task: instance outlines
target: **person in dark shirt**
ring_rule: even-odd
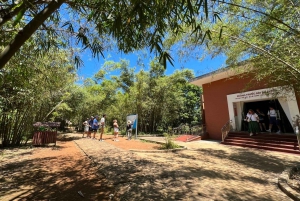
[[[93,121],[92,129],[93,133],[93,138],[91,139],[96,139],[96,135],[97,131],[99,128],[98,118],[100,117],[96,116]]]
[[[256,114],[257,114],[259,118],[259,122],[260,130],[263,131],[262,127],[263,129],[264,127],[264,131],[268,130],[266,129],[265,120],[265,114],[264,113],[259,110],[261,109],[256,109]]]
[[[89,131],[87,137],[87,138],[91,138],[92,129],[94,117],[92,115],[89,121],[88,120],[89,127]]]

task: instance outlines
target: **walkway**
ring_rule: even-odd
[[[114,200],[200,200],[204,201],[221,200],[290,200],[277,186],[277,179],[279,174],[288,166],[296,165],[300,158],[294,155],[244,148],[225,146],[210,141],[206,142],[205,141],[185,143],[191,149],[176,153],[132,153],[116,147],[110,143],[87,139],[78,139],[74,141],[96,164],[99,172],[107,177],[107,180],[117,188],[114,194]]]
[[[73,141],[65,141],[58,141],[56,147],[31,147],[9,148],[0,150],[0,201],[16,201],[20,200],[25,201],[41,200],[54,201],[78,201],[85,200],[94,201],[99,200],[104,201],[109,200],[109,195],[114,191],[114,187],[108,184],[107,179],[102,175],[96,174],[97,170],[88,158],[84,156],[82,152],[78,148]],[[84,199],[78,194],[78,190],[84,194]]]

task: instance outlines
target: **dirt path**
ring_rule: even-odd
[[[173,201],[177,200],[194,201],[218,201],[263,200],[286,201],[291,200],[277,186],[278,175],[288,166],[293,166],[299,163],[300,156],[251,149],[226,146],[215,143],[195,142],[188,144],[190,149],[176,153],[133,153],[128,151],[128,148],[144,146],[151,150],[151,145],[136,141],[127,142],[123,141],[117,142],[108,139],[104,142],[78,137],[80,135],[68,135],[73,137],[74,141],[58,142],[58,149],[44,148],[9,150],[5,151],[2,157],[0,153],[0,200],[109,200],[109,195],[114,194],[111,200],[116,201],[142,201],[162,200]],[[79,197],[77,191],[82,191],[86,198]]]
[[[144,141],[136,140],[133,136],[131,140],[127,140],[127,138],[122,136],[118,137],[119,142],[113,141],[113,135],[104,135],[103,137],[105,140],[105,142],[118,147],[119,148],[126,150],[134,149],[143,150],[157,150],[161,148],[161,145],[159,144],[143,142]]]
[[[65,200],[109,200],[109,195],[114,191],[112,186],[110,186],[105,178],[99,174],[97,174],[97,170],[90,161],[80,150],[73,141],[65,141],[63,142],[58,142],[56,148],[49,147],[45,148],[9,149],[0,154],[0,200],[56,200],[60,201]],[[80,191],[86,196],[83,199],[77,192]]]
[[[161,200],[210,201],[229,200],[233,201],[246,200],[262,200],[287,201],[291,199],[282,192],[277,185],[277,179],[279,175],[287,166],[292,166],[298,163],[300,157],[295,155],[270,152],[252,149],[226,146],[215,143],[191,143],[191,150],[188,150],[176,153],[132,153],[120,148],[123,146],[116,143],[114,146],[108,142],[88,141],[79,139],[75,141],[84,151],[88,155],[97,163],[99,172],[105,174],[107,178],[116,188],[114,200]]]

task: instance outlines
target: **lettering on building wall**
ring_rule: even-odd
[[[263,91],[249,92],[238,94],[236,95],[235,100],[243,100],[256,97],[265,96],[269,94],[270,92],[271,91],[264,90]]]

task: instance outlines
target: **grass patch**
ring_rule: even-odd
[[[164,135],[166,143],[161,146],[161,149],[173,149],[180,148],[182,147],[174,142],[175,137],[170,135],[166,133],[164,133]]]

